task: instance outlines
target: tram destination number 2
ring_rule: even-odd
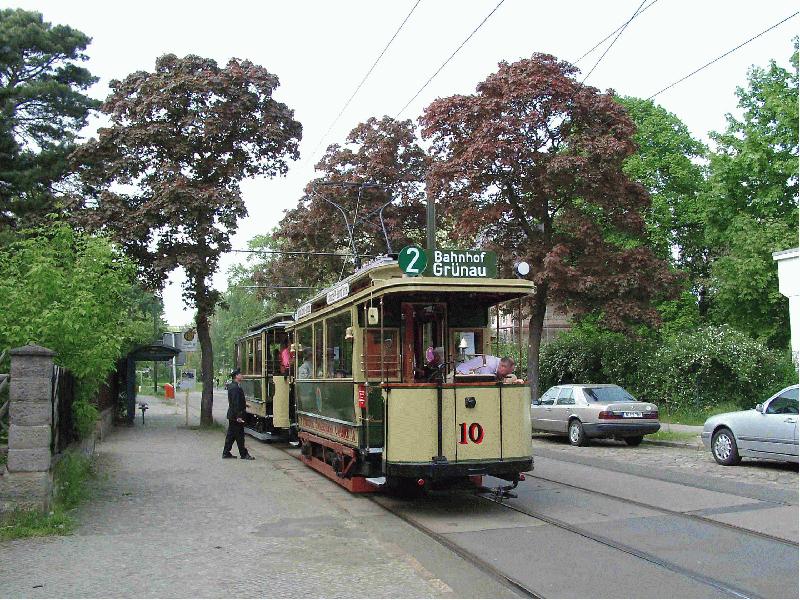
[[[459,444],[463,445],[467,445],[470,441],[475,444],[481,444],[484,438],[484,429],[480,423],[474,422],[468,425],[466,422],[458,424],[460,425],[460,439]]]

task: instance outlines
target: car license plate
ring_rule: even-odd
[[[642,412],[623,412],[623,418],[642,418]]]

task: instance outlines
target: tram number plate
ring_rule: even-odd
[[[642,412],[623,412],[623,418],[642,418],[643,415]]]

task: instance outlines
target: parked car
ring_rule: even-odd
[[[657,432],[660,428],[657,406],[651,403],[637,401],[633,396],[620,386],[611,384],[570,384],[553,386],[538,399],[532,402],[531,411],[532,429],[538,431],[567,434],[570,443],[577,446],[584,445],[589,438],[610,438],[623,439],[628,445],[635,446],[641,443],[644,435]]]
[[[793,385],[782,390],[753,409],[715,415],[706,420],[701,435],[705,447],[710,450],[717,463],[724,465],[738,464],[742,457],[798,462],[798,385]]]

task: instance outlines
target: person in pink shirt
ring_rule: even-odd
[[[289,348],[288,340],[284,340],[281,344],[280,357],[280,367],[281,373],[285,375],[288,374],[292,363],[292,354]]]

